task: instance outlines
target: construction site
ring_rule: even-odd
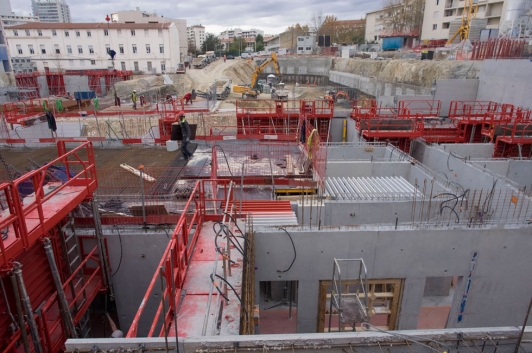
[[[274,54],[260,59],[215,60],[197,69],[189,67],[178,73],[138,76],[129,71],[17,73],[18,100],[3,104],[0,125],[0,232],[1,295],[0,300],[0,351],[5,353],[110,352],[140,352],[152,351],[210,353],[255,351],[372,353],[427,352],[513,353],[532,351],[532,329],[526,325],[532,304],[532,241],[532,62],[526,58],[444,61],[346,59],[329,57],[278,57]],[[179,149],[182,137],[179,117],[184,114],[191,128],[190,158],[186,160]],[[140,101],[131,102],[134,89]]]

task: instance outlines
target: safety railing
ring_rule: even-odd
[[[223,203],[233,199],[233,193],[227,180],[203,180],[197,182],[191,195],[185,207],[182,212],[171,239],[161,259],[128,332],[127,337],[136,337],[139,333],[139,325],[141,320],[151,320],[147,336],[162,335],[164,331],[168,332],[168,327],[177,311],[181,291],[191,258],[194,245],[200,233],[203,222],[208,218],[213,219],[219,219],[222,215],[222,208]],[[146,308],[158,281],[162,281],[162,292],[160,296],[160,301],[153,319],[143,316]],[[157,329],[162,321],[162,328]]]
[[[251,116],[263,116],[270,117],[275,116],[279,117],[298,116],[300,112],[300,106],[301,104],[299,100],[289,100],[285,101],[271,100],[236,100],[236,114],[237,118]]]
[[[408,119],[362,119],[359,124],[359,130],[362,135],[367,138],[374,138],[385,137],[389,138],[396,137],[403,137],[414,138],[419,137],[423,134],[424,126],[422,119],[418,117]]]
[[[432,117],[438,117],[440,113],[441,107],[441,100],[406,100],[404,101],[398,101],[398,111],[408,111],[409,116],[413,116],[412,115],[425,118]]]
[[[501,106],[498,103],[490,101],[451,101],[449,109],[448,117],[453,120],[460,120],[473,121],[484,120],[488,113],[495,113],[499,111]]]
[[[267,126],[235,126],[211,127],[209,136],[204,137],[205,140],[221,140],[244,139],[276,140],[290,141],[294,141],[297,135],[298,129],[297,124],[290,126],[286,126],[283,124],[276,125],[272,124]]]
[[[301,106],[300,111],[308,118],[332,118],[334,115],[334,101],[331,99],[324,99],[322,100],[304,101],[303,99],[301,102]]]
[[[0,225],[1,229],[9,228],[9,224],[14,228],[6,233],[6,239],[2,239],[2,255],[0,259],[2,265],[11,258],[15,257],[22,249],[30,246],[41,236],[54,226],[76,206],[76,201],[81,201],[92,194],[97,186],[97,181],[92,142],[85,142],[71,150],[67,152],[66,143],[80,143],[76,141],[59,141],[57,145],[59,157],[40,168],[30,172],[17,179],[11,184],[2,184],[0,191],[4,198],[7,205],[6,216],[2,218]],[[68,196],[64,194],[65,190],[69,190]]]

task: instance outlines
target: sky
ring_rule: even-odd
[[[245,29],[256,28],[263,30],[265,34],[277,34],[282,32],[289,26],[297,23],[310,26],[312,15],[321,12],[323,16],[334,15],[340,20],[348,20],[364,18],[366,12],[372,11],[381,7],[383,1],[377,0],[282,0],[247,0],[190,0],[186,1],[176,0],[66,0],[74,22],[105,22],[105,15],[116,11],[133,10],[138,7],[143,11],[152,12],[172,18],[185,19],[188,26],[200,24],[206,27],[206,32],[218,35],[226,29],[237,28]],[[27,15],[31,12],[31,0],[11,0],[12,9],[15,13]]]

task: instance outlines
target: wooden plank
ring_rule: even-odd
[[[291,175],[292,173],[293,175],[294,171],[292,159],[291,155],[287,155],[285,156],[286,160],[286,166],[287,174]]]

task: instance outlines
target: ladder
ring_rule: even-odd
[[[60,241],[63,254],[63,258],[65,262],[65,269],[69,276],[71,276],[81,264],[83,260],[75,230],[73,218],[72,217],[64,227],[59,226]],[[76,277],[69,283],[69,290],[66,290],[67,298],[73,301],[79,291],[81,291],[85,284],[83,268],[76,273]],[[87,300],[85,291],[83,290],[82,296],[75,301],[71,311],[72,317],[75,317]],[[76,327],[81,338],[83,333],[82,330],[88,321],[90,327],[90,320],[88,320],[88,313],[86,313]],[[86,315],[87,319],[84,321]]]

